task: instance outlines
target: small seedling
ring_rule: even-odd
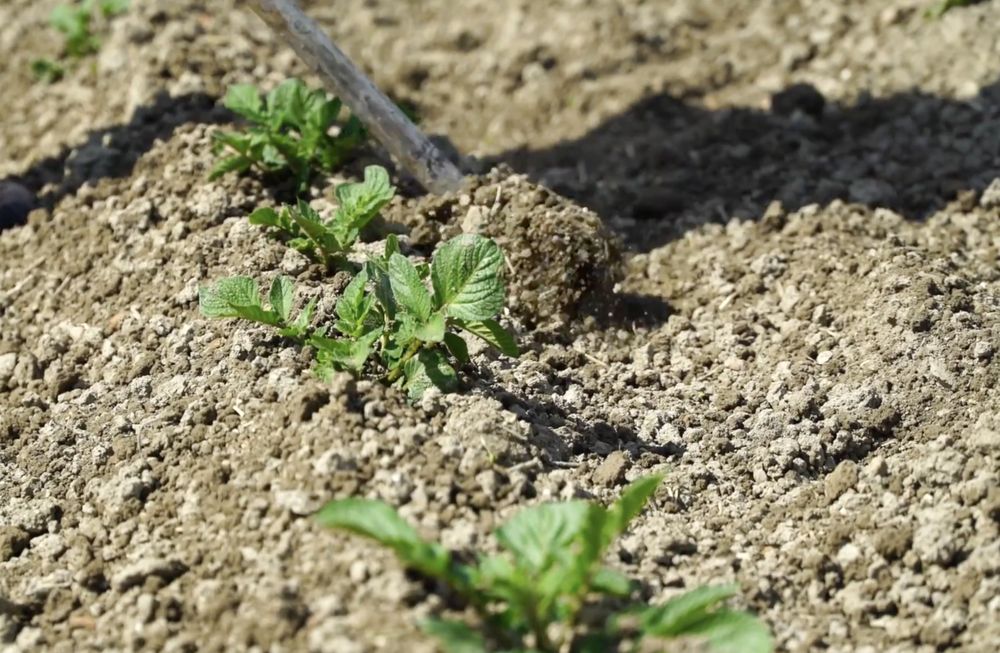
[[[218,131],[213,134],[215,154],[230,152],[211,171],[210,180],[231,172],[245,173],[254,167],[268,174],[287,170],[297,180],[299,193],[306,191],[314,169],[330,172],[342,164],[352,150],[365,140],[365,129],[353,115],[341,124],[337,121],[342,111],[342,104],[338,98],[330,99],[323,90],[310,90],[299,79],[290,79],[275,87],[264,100],[254,85],[241,84],[230,87],[223,101],[226,107],[249,121],[250,125],[245,132]],[[338,127],[337,134],[330,134],[333,127]]]
[[[324,526],[346,530],[374,540],[394,551],[404,565],[427,577],[442,581],[476,612],[478,623],[435,619],[424,624],[425,631],[438,640],[446,653],[561,653],[567,651],[582,653],[651,651],[650,643],[677,638],[702,639],[716,653],[767,653],[774,649],[768,629],[751,615],[726,608],[722,603],[736,592],[734,587],[699,587],[657,607],[628,602],[636,588],[626,576],[601,564],[609,547],[641,511],[662,480],[657,475],[635,480],[609,509],[586,500],[546,504],[522,510],[494,533],[502,552],[496,555],[480,555],[476,564],[464,564],[442,545],[424,540],[391,506],[379,501],[354,498],[330,502],[316,516]],[[582,614],[601,609],[606,617],[601,624]]]
[[[284,207],[279,210],[268,208],[259,208],[249,215],[250,223],[267,227],[286,237],[288,246],[315,258],[330,267],[343,264],[345,255],[350,251],[357,240],[362,229],[372,221],[392,198],[394,193],[387,171],[379,166],[370,166],[365,169],[364,182],[340,185],[335,192],[339,205],[332,218],[325,222],[305,201],[300,200],[297,206]]]
[[[293,321],[291,315],[294,296],[294,284],[289,278],[282,276],[275,277],[270,288],[269,297],[270,309],[263,308],[258,283],[254,278],[237,276],[222,279],[216,282],[214,286],[201,288],[199,292],[199,306],[202,314],[207,317],[218,318],[241,318],[277,328],[279,335],[303,342],[310,334],[310,324],[315,308],[315,300],[310,302]]]
[[[400,253],[396,239],[390,236],[383,256],[370,260],[344,291],[335,308],[339,320],[333,325],[340,337],[313,336],[308,341],[317,351],[317,371],[323,378],[337,370],[358,372],[370,357],[386,382],[400,384],[412,399],[417,399],[432,386],[449,393],[457,387],[456,371],[449,361],[449,354],[461,363],[469,362],[468,346],[456,331],[463,330],[483,340],[506,355],[515,357],[520,354],[513,337],[495,319],[503,307],[505,295],[502,273],[504,261],[503,253],[494,241],[478,235],[462,235],[445,243],[435,254],[430,265],[416,265]]]
[[[924,14],[929,18],[939,18],[952,9],[972,5],[981,0],[939,0],[936,4],[928,8]]]
[[[128,9],[129,0],[84,0],[75,4],[64,4],[56,6],[50,16],[50,25],[64,36],[63,56],[73,61],[98,52],[101,44],[100,38],[94,33],[92,23],[96,10],[106,20],[123,13]],[[48,59],[42,58],[32,61],[31,69],[37,79],[51,83],[65,76],[65,67],[58,62]]]

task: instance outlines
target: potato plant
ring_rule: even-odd
[[[305,192],[315,171],[331,172],[341,165],[355,148],[366,139],[365,129],[355,116],[350,116],[341,122],[342,104],[338,98],[331,98],[321,89],[311,90],[299,79],[288,79],[263,97],[255,85],[239,84],[229,88],[223,102],[226,107],[248,121],[249,125],[243,132],[217,131],[213,134],[215,153],[224,156],[211,170],[210,180],[231,172],[243,173],[256,168],[265,173],[288,173],[296,180],[298,192]]]
[[[62,4],[55,7],[50,16],[50,23],[64,38],[62,57],[74,61],[95,53],[100,49],[101,41],[94,31],[92,22],[96,11],[106,20],[123,13],[128,9],[129,0],[83,0],[82,2],[71,4]],[[62,63],[49,59],[35,59],[31,65],[32,71],[36,78],[51,83],[57,81],[65,75],[65,67]]]
[[[424,539],[388,505],[380,501],[352,498],[330,502],[316,514],[320,524],[364,536],[391,549],[405,566],[425,576],[442,582],[476,613],[475,622],[434,618],[423,625],[426,632],[439,641],[445,653],[602,653],[671,650],[670,640],[687,639],[700,640],[715,653],[766,653],[773,650],[772,638],[766,627],[752,615],[727,608],[723,603],[737,592],[733,586],[699,587],[654,607],[632,600],[636,587],[626,576],[602,564],[608,549],[644,507],[663,478],[651,475],[633,482],[610,508],[580,500],[540,505],[520,511],[494,533],[501,552],[494,555],[480,554],[474,563],[465,563],[441,545]],[[604,620],[585,619],[583,614],[599,609],[604,602]]]
[[[257,281],[248,277],[229,277],[199,291],[199,307],[204,316],[216,318],[240,318],[275,327],[280,335],[310,346],[316,351],[315,371],[326,380],[336,371],[367,373],[403,388],[411,400],[419,399],[431,386],[448,393],[459,385],[453,361],[469,363],[468,347],[460,331],[479,338],[505,355],[516,357],[520,353],[513,337],[496,319],[505,302],[503,253],[494,241],[478,235],[462,235],[443,244],[434,255],[430,264],[416,264],[401,253],[397,239],[389,236],[383,255],[367,259],[334,305],[336,318],[331,326],[311,326],[315,302],[309,304],[292,320],[294,287],[290,279],[278,276],[271,285],[268,308],[264,307]],[[285,238],[288,245],[331,267],[350,268],[347,258],[361,231],[395,193],[384,168],[369,166],[362,183],[341,185],[335,192],[340,205],[330,220],[324,222],[306,202],[279,210],[262,208],[251,213],[250,222],[265,226]]]

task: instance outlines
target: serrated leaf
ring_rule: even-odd
[[[208,317],[235,317],[239,315],[237,307],[260,305],[259,288],[256,280],[248,277],[231,277],[218,280],[213,286],[201,288],[199,294],[199,305],[202,313]]]
[[[457,386],[457,378],[454,370],[441,352],[435,349],[423,349],[407,361],[403,367],[405,380],[404,386],[411,400],[417,400],[431,387],[435,387],[445,393],[453,391]]]
[[[199,289],[199,306],[202,314],[208,317],[237,317],[279,327],[280,320],[275,312],[264,310],[261,305],[257,280],[247,277],[231,277],[219,280],[214,286]]]
[[[326,228],[317,212],[303,200],[299,200],[297,207],[289,210],[289,216],[292,220],[314,243],[325,255],[332,255],[340,252],[340,247],[334,236]]]
[[[376,329],[354,340],[345,338],[339,339],[333,339],[317,334],[310,336],[308,343],[317,350],[317,360],[321,367],[330,366],[336,369],[345,370],[357,373],[361,371],[371,352],[373,344],[381,334],[381,329]]]
[[[657,474],[640,477],[625,488],[619,498],[608,511],[604,535],[605,546],[625,532],[630,522],[639,515],[649,500],[662,482],[664,476]]]
[[[641,629],[644,633],[659,636],[678,636],[683,634],[705,617],[708,610],[736,594],[738,588],[734,585],[706,586],[697,588],[672,599],[663,605],[647,608],[639,614]]]
[[[335,311],[339,319],[335,325],[338,331],[348,336],[356,337],[364,333],[367,318],[374,304],[374,297],[366,293],[366,285],[369,279],[369,275],[366,269],[362,269],[347,286],[338,300],[335,307]]]
[[[385,245],[383,254],[383,258],[386,262],[391,257],[393,253],[401,253],[398,237],[394,234],[389,234],[385,240]]]
[[[304,121],[305,105],[305,96],[308,91],[300,80],[293,78],[284,81],[268,93],[266,101],[269,126],[273,130],[277,130],[286,125],[297,127]]]
[[[435,313],[424,323],[418,326],[414,331],[414,336],[424,342],[436,343],[440,342],[444,339],[446,326],[444,317],[439,313]]]
[[[273,280],[269,294],[269,299],[272,309],[281,320],[283,322],[287,322],[290,316],[294,297],[294,283],[287,277],[280,275]]]
[[[330,225],[340,241],[346,243],[353,243],[358,237],[361,230],[376,217],[383,206],[391,200],[394,194],[394,188],[391,184],[387,171],[379,166],[368,166],[365,170],[364,182],[358,183],[344,184],[336,188],[336,195],[340,205],[336,211]]]
[[[586,524],[591,505],[583,501],[570,501],[561,503],[550,503],[523,509],[496,531],[496,538],[501,545],[513,554],[518,564],[534,574],[547,568],[557,559],[564,554],[581,532]]]
[[[102,15],[106,18],[110,18],[123,13],[129,8],[129,0],[100,0],[99,7]]]
[[[388,267],[388,274],[393,296],[398,307],[412,315],[420,323],[426,323],[432,312],[431,296],[421,280],[413,263],[403,255],[395,253],[389,258]]]
[[[467,364],[470,360],[467,344],[463,338],[456,334],[452,333],[445,333],[443,340],[446,346],[453,356],[462,364]]]
[[[503,263],[503,255],[498,245],[491,240],[478,235],[466,234],[447,241],[434,255],[431,270],[434,293],[435,307],[443,310],[447,316],[468,320],[486,320],[494,317],[503,308],[504,290],[501,274]]]
[[[208,178],[211,182],[230,172],[244,172],[248,170],[252,167],[252,162],[249,158],[240,155],[225,158],[218,162],[211,170]]]
[[[307,333],[318,300],[315,298],[308,302],[293,322],[278,332],[280,336],[298,339],[304,338]],[[317,332],[317,336],[322,336],[322,333]]]
[[[512,357],[518,357],[520,353],[519,349],[512,335],[494,320],[466,320],[456,319],[455,325],[480,338],[506,355]]]
[[[771,653],[774,649],[773,639],[767,627],[755,617],[747,613],[722,609],[708,615],[702,620],[686,630],[685,634],[704,637],[709,651],[716,653]]]
[[[281,228],[282,224],[279,213],[272,208],[266,207],[256,208],[248,217],[248,220],[251,224]]]
[[[434,578],[448,577],[451,558],[449,552],[440,545],[423,540],[415,530],[399,516],[395,510],[383,502],[357,498],[352,498],[330,502],[315,515],[318,522],[327,527],[343,529],[374,540],[393,550],[405,565]]]
[[[485,638],[468,625],[461,622],[450,620],[429,619],[421,624],[422,629],[429,635],[437,639],[445,653],[487,653],[488,649]]]
[[[590,582],[590,586],[593,591],[614,596],[622,597],[626,597],[631,594],[633,587],[632,581],[625,575],[615,570],[608,568],[600,568],[593,575]]]
[[[257,88],[249,84],[236,84],[229,87],[223,101],[224,106],[230,110],[254,122],[259,122],[263,120],[263,103]]]

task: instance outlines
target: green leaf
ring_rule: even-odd
[[[374,297],[365,293],[369,277],[367,270],[362,269],[347,286],[338,300],[334,309],[339,319],[335,326],[342,334],[353,337],[358,337],[364,332],[367,318],[374,304]]]
[[[615,570],[606,567],[598,569],[593,575],[590,584],[591,589],[597,592],[619,597],[626,597],[631,594],[633,587],[632,581],[625,575]]]
[[[32,60],[31,65],[32,74],[40,81],[47,83],[53,83],[61,79],[65,73],[64,67],[54,61],[43,58]]]
[[[444,343],[453,356],[462,364],[467,364],[470,359],[467,344],[464,339],[456,334],[448,332],[444,334]]]
[[[414,332],[414,336],[422,341],[426,342],[437,343],[443,341],[445,334],[445,319],[439,312],[431,315],[428,321],[416,328]]]
[[[106,18],[110,18],[123,13],[129,8],[129,0],[101,0],[99,6],[101,14]]]
[[[256,279],[246,277],[230,277],[218,280],[214,286],[200,289],[199,298],[199,304],[202,314],[208,317],[239,317],[237,307],[254,306],[260,306],[259,289]]]
[[[373,344],[381,334],[381,329],[376,329],[354,340],[348,339],[331,339],[318,334],[313,334],[307,342],[317,350],[317,363],[320,371],[328,367],[334,369],[345,370],[356,373],[360,372],[371,353]]]
[[[445,653],[487,653],[488,649],[485,638],[465,623],[449,620],[429,619],[421,624],[422,630],[439,641]]]
[[[254,122],[260,122],[264,120],[263,109],[263,103],[256,87],[249,84],[237,84],[229,87],[223,101],[224,106],[230,110]]]
[[[264,310],[261,306],[258,284],[255,279],[247,277],[232,277],[219,280],[214,286],[199,289],[199,306],[202,314],[208,317],[238,317],[274,326],[280,326],[280,319],[276,313]]]
[[[272,208],[266,207],[256,208],[248,217],[248,220],[251,224],[279,228],[283,226],[278,212]]]
[[[390,234],[386,237],[385,246],[382,258],[387,262],[393,253],[400,253],[400,247],[398,237],[394,234]]]
[[[341,248],[335,237],[329,232],[316,211],[304,200],[299,200],[297,207],[290,209],[289,215],[292,220],[315,244],[323,253],[329,256],[339,253]]]
[[[504,286],[500,275],[503,264],[503,254],[495,242],[482,236],[467,234],[449,240],[435,253],[432,263],[432,278],[436,308],[443,309],[447,316],[468,320],[486,320],[494,317],[502,309],[504,300]]]
[[[290,315],[294,297],[294,284],[287,276],[278,276],[273,280],[269,294],[269,299],[272,309],[281,320],[283,322],[288,322]]]
[[[360,230],[376,217],[383,206],[390,201],[394,194],[394,189],[390,182],[387,171],[379,166],[368,166],[365,170],[365,179],[362,183],[344,184],[336,188],[336,195],[340,204],[331,221],[330,227],[342,243],[352,243],[357,240]]]
[[[708,615],[708,610],[736,594],[739,589],[734,585],[706,586],[697,588],[672,599],[663,605],[649,608],[639,614],[642,631],[647,634],[659,636],[679,636],[684,634]]]
[[[414,529],[400,517],[394,509],[380,501],[357,498],[349,498],[328,503],[315,515],[320,524],[327,527],[343,529],[376,541],[393,550],[405,565],[431,577],[438,578],[448,578],[451,556],[445,548],[437,544],[424,541]]]
[[[388,273],[393,296],[397,305],[421,323],[427,322],[432,312],[432,306],[430,294],[422,282],[414,265],[409,259],[399,253],[393,253],[389,260]]]
[[[556,560],[566,554],[571,545],[581,532],[587,520],[591,505],[583,501],[571,501],[569,502],[543,504],[522,510],[496,531],[496,537],[501,546],[512,553],[518,564],[533,573],[545,570]]]
[[[663,480],[663,475],[653,474],[638,479],[630,484],[622,493],[619,498],[608,511],[608,517],[605,523],[603,538],[605,547],[610,544],[613,540],[625,532],[629,524],[642,510],[653,495]]]
[[[404,387],[408,392],[408,397],[412,400],[418,400],[429,387],[435,387],[445,393],[453,391],[457,386],[457,378],[454,370],[441,352],[435,349],[421,349],[419,353],[408,360],[403,367],[405,379]]]
[[[455,319],[455,325],[477,336],[506,355],[512,357],[518,357],[520,353],[519,349],[512,335],[493,319],[481,320],[469,320]]]
[[[277,130],[287,125],[299,128],[305,121],[305,97],[308,92],[305,86],[300,80],[293,78],[284,81],[268,93],[266,102],[269,124],[272,130]]]
[[[308,331],[317,302],[315,298],[308,302],[308,303],[298,315],[294,322],[279,330],[279,336],[297,339],[303,339]]]
[[[208,178],[211,181],[215,180],[230,172],[244,172],[248,170],[252,167],[252,162],[249,158],[242,156],[233,156],[222,159],[211,170]]]
[[[686,634],[705,637],[708,645],[708,650],[717,653],[771,653],[774,649],[773,639],[767,627],[755,617],[747,613],[722,609],[708,615],[702,620],[686,630]]]

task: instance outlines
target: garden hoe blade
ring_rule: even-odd
[[[437,195],[461,188],[463,177],[459,171],[406,116],[396,105],[377,88],[329,38],[316,22],[303,13],[294,0],[250,0],[251,8],[277,33],[288,42],[302,60],[319,73],[325,85],[339,97],[398,162],[428,190]]]

